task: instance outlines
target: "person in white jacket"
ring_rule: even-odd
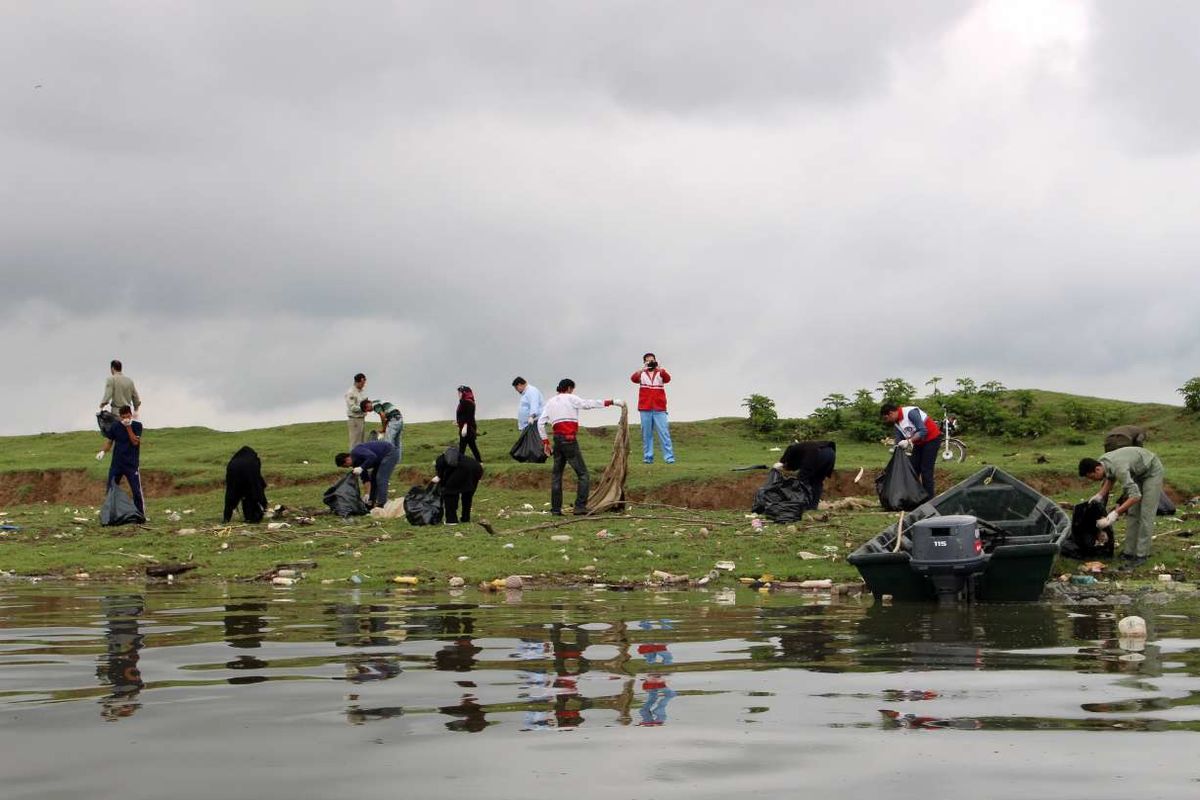
[[[567,377],[559,382],[556,395],[547,401],[537,422],[546,455],[553,456],[553,465],[551,489],[551,514],[562,516],[562,479],[565,467],[569,462],[577,477],[578,485],[574,509],[576,515],[585,515],[590,482],[590,477],[578,445],[579,411],[616,405],[622,408],[626,403],[621,399],[593,400],[583,399],[574,395],[575,382]],[[546,430],[547,422],[552,427],[553,447]]]

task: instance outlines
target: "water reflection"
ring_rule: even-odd
[[[105,650],[98,659],[97,675],[102,685],[112,690],[100,700],[102,718],[113,721],[133,715],[142,705],[137,699],[145,685],[139,667],[139,654],[144,645],[144,637],[139,631],[139,617],[144,613],[144,598],[140,595],[114,595],[101,598],[100,606],[105,619]]]

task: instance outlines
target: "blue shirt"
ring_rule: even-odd
[[[540,416],[544,405],[544,400],[540,391],[531,384],[527,384],[524,392],[522,393],[517,415],[518,428],[523,431],[529,424],[530,416],[536,417]]]
[[[384,440],[374,440],[356,445],[351,451],[351,467],[361,467],[365,470],[372,470],[378,467],[383,458],[395,451],[395,447],[390,443]]]
[[[127,470],[136,471],[139,467],[140,447],[132,445],[125,427],[119,420],[111,425],[106,435],[113,443],[111,468],[115,470]],[[134,420],[130,426],[136,436],[141,437],[143,429],[142,423]]]

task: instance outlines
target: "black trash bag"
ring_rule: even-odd
[[[131,497],[114,483],[110,488],[100,510],[100,522],[102,526],[116,526],[128,524],[139,524],[146,521],[144,515],[138,511]]]
[[[771,469],[765,482],[756,493],[751,510],[756,513],[762,514],[774,522],[781,523],[801,521],[804,510],[810,507],[811,497],[809,487],[796,478],[787,478],[779,470]]]
[[[96,415],[98,426],[102,434],[107,437],[112,426],[119,423],[119,416],[108,410],[101,410]]]
[[[436,486],[413,486],[406,495],[403,502],[406,520],[412,525],[417,526],[436,525],[441,524],[443,517],[443,505],[441,495]]]
[[[1105,507],[1098,502],[1087,501],[1075,505],[1072,515],[1071,533],[1063,542],[1059,553],[1064,557],[1079,560],[1087,560],[1112,557],[1114,553],[1114,532],[1109,528],[1107,543],[1098,546],[1096,542],[1099,531],[1095,524],[1106,515]]]
[[[510,451],[511,457],[518,462],[527,463],[544,463],[547,459],[539,433],[535,425],[529,424],[522,432]]]
[[[361,495],[361,489],[357,475],[349,472],[336,483],[324,492],[323,501],[337,516],[344,518],[352,516],[369,514],[369,510]]]
[[[901,448],[893,449],[893,455],[885,469],[876,480],[876,488],[882,507],[885,511],[912,511],[928,499],[928,494],[921,485],[910,458]]]

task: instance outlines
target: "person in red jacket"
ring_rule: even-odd
[[[640,413],[644,463],[652,465],[654,458],[653,435],[657,431],[665,463],[670,464],[676,463],[669,431],[665,385],[671,381],[671,375],[657,363],[655,353],[646,353],[643,357],[643,368],[631,375],[631,381],[639,385],[638,409]]]

